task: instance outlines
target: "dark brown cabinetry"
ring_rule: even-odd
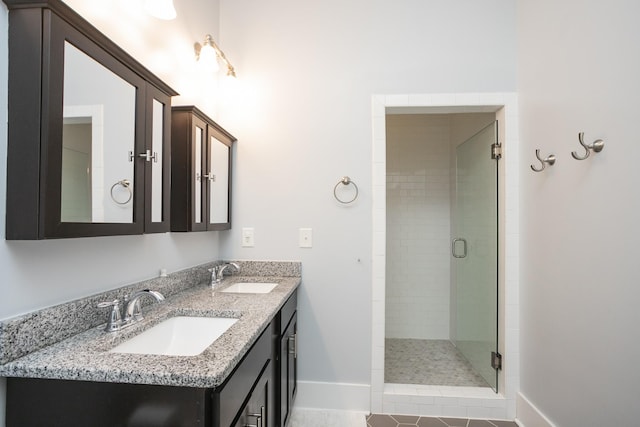
[[[297,291],[289,299],[280,312],[279,359],[279,423],[279,427],[283,427],[288,425],[290,418],[297,389]]]
[[[272,355],[272,343],[271,339],[275,323],[271,323],[241,363],[237,366],[232,374],[216,391],[213,396],[213,411],[214,415],[213,427],[232,427],[239,418],[245,418],[251,414],[259,414],[262,406],[267,405],[262,411],[265,413],[265,418],[261,419],[262,427],[266,427],[274,425],[269,418],[271,409],[268,405],[272,405],[270,397],[274,394],[274,377],[270,368]]]
[[[171,231],[190,231],[223,230],[231,228],[231,174],[232,156],[231,147],[235,138],[194,106],[180,106],[172,108],[172,182]]]
[[[3,0],[9,8],[8,144],[6,239],[36,239],[131,234],[170,231],[170,98],[175,92],[61,1]]]
[[[264,427],[274,427],[272,412],[274,399],[273,392],[273,386],[274,380],[271,375],[271,361],[265,367],[255,387],[243,408],[240,412],[234,427],[245,427],[249,426]]]

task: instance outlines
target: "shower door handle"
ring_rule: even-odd
[[[467,255],[467,241],[463,238],[454,238],[452,242],[452,254],[454,258],[465,258]],[[456,243],[459,242],[459,241],[463,243],[463,250],[462,255],[458,255],[456,252]]]

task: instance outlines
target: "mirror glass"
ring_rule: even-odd
[[[155,99],[153,100],[152,115],[153,119],[152,128],[152,142],[153,162],[151,163],[152,171],[152,179],[151,222],[161,222],[163,219],[163,172],[162,168],[163,162],[163,130],[164,124],[163,120],[164,114],[164,104]]]
[[[68,42],[65,43],[62,164],[61,201],[61,222],[103,223],[133,223],[134,163],[128,154],[135,150],[135,114],[136,88]]]
[[[214,137],[210,137],[210,157],[209,161],[211,172],[215,178],[211,181],[210,190],[209,205],[210,213],[210,223],[212,224],[228,222],[228,192],[229,160],[229,147]]]
[[[195,216],[194,221],[196,223],[202,223],[202,143],[204,134],[204,130],[196,125],[195,140],[195,145],[194,150],[195,154],[194,165],[194,187],[195,191],[194,198],[194,212]]]

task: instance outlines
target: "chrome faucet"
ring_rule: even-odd
[[[123,320],[126,324],[126,322],[136,322],[144,319],[140,304],[140,298],[146,295],[149,295],[153,297],[159,302],[164,301],[164,297],[161,293],[147,289],[136,292],[127,300],[125,297],[125,301],[127,301],[127,305],[125,309],[125,315]]]
[[[224,279],[224,271],[230,266],[236,267],[235,268],[238,273],[240,270],[240,266],[234,262],[224,264],[215,266],[215,267],[207,270],[212,273],[211,280],[211,286],[218,284]]]
[[[125,296],[124,300],[127,304],[124,310],[124,319],[120,309],[120,301],[117,299],[111,302],[102,302],[97,305],[100,308],[111,307],[111,311],[109,317],[105,330],[109,332],[119,331],[144,319],[140,304],[140,298],[146,295],[150,295],[160,302],[165,299],[161,293],[147,289],[136,292],[130,297]]]

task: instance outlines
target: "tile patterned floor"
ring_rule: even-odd
[[[401,415],[387,415],[373,414],[367,417],[367,427],[408,427],[412,426],[425,427],[519,427],[515,422],[494,420],[480,420],[456,418],[444,418],[411,416]]]
[[[386,338],[385,343],[385,383],[454,386],[489,387],[485,380],[473,370],[471,366],[450,341],[446,340],[426,340]]]
[[[325,410],[302,408],[294,407],[288,427],[366,427],[366,415],[361,412],[356,412],[333,410]]]

